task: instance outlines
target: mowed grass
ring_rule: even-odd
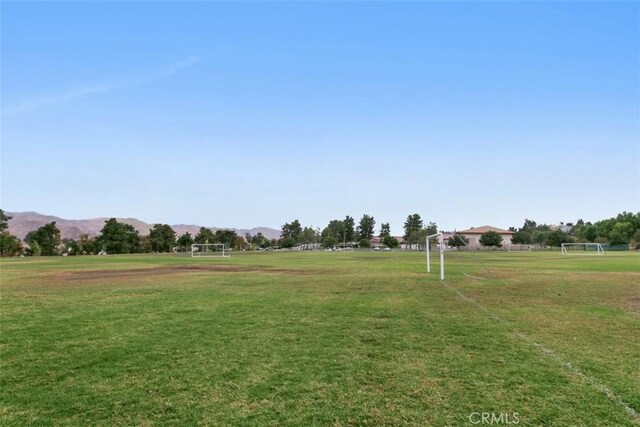
[[[608,253],[604,256],[563,256],[558,253],[492,253],[448,255],[446,282],[439,282],[436,259],[430,276],[425,273],[424,253],[381,252],[319,253],[241,253],[225,259],[201,259],[156,255],[14,259],[1,261],[0,418],[1,425],[372,425],[471,425],[471,412],[516,415],[520,425],[639,426],[640,405],[640,253]],[[489,278],[475,281],[462,273]]]

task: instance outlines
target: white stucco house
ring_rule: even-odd
[[[482,247],[479,241],[481,236],[485,233],[489,231],[494,231],[502,236],[502,247],[507,247],[511,242],[513,232],[511,231],[487,225],[479,227],[474,227],[464,230],[457,230],[456,234],[463,236],[469,240],[468,247],[476,249]],[[451,236],[451,234],[445,233],[445,239]]]

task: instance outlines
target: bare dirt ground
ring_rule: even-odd
[[[137,277],[191,273],[240,273],[251,272],[302,275],[313,274],[313,272],[304,270],[296,270],[251,266],[215,265],[172,265],[167,266],[148,268],[127,269],[115,270],[98,270],[70,271],[57,273],[52,277],[58,280],[79,281]]]

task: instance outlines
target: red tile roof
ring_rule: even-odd
[[[493,231],[499,234],[507,234],[511,235],[514,232],[494,227],[488,225],[472,228],[465,230],[459,230],[455,232],[458,234],[483,234],[489,231]]]

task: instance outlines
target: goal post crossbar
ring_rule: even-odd
[[[600,243],[561,243],[561,251],[563,255],[568,255],[573,252],[576,252],[571,250],[573,248],[582,248],[582,252],[594,252],[598,255],[604,255],[605,252],[604,249]]]
[[[427,273],[430,273],[431,270],[430,265],[430,240],[435,240],[439,242],[440,262],[440,280],[444,280],[444,232],[440,232],[430,235],[426,236],[425,243],[426,253]]]
[[[532,250],[533,245],[529,244],[509,244],[508,247],[508,252],[525,251],[531,252]]]
[[[229,249],[227,248],[225,244],[219,243],[209,244],[191,244],[191,257],[197,258],[200,257],[230,257]]]
[[[496,276],[491,272],[487,266],[474,251],[469,251],[475,260],[491,277],[495,278]],[[455,231],[451,233],[450,239],[456,239],[460,241],[465,248],[469,249],[468,242]],[[473,275],[463,272],[464,275],[471,278],[481,280],[488,280],[485,278]],[[444,234],[443,232],[442,247],[442,254],[445,250],[444,239]],[[452,251],[451,253],[452,255],[456,252]]]

